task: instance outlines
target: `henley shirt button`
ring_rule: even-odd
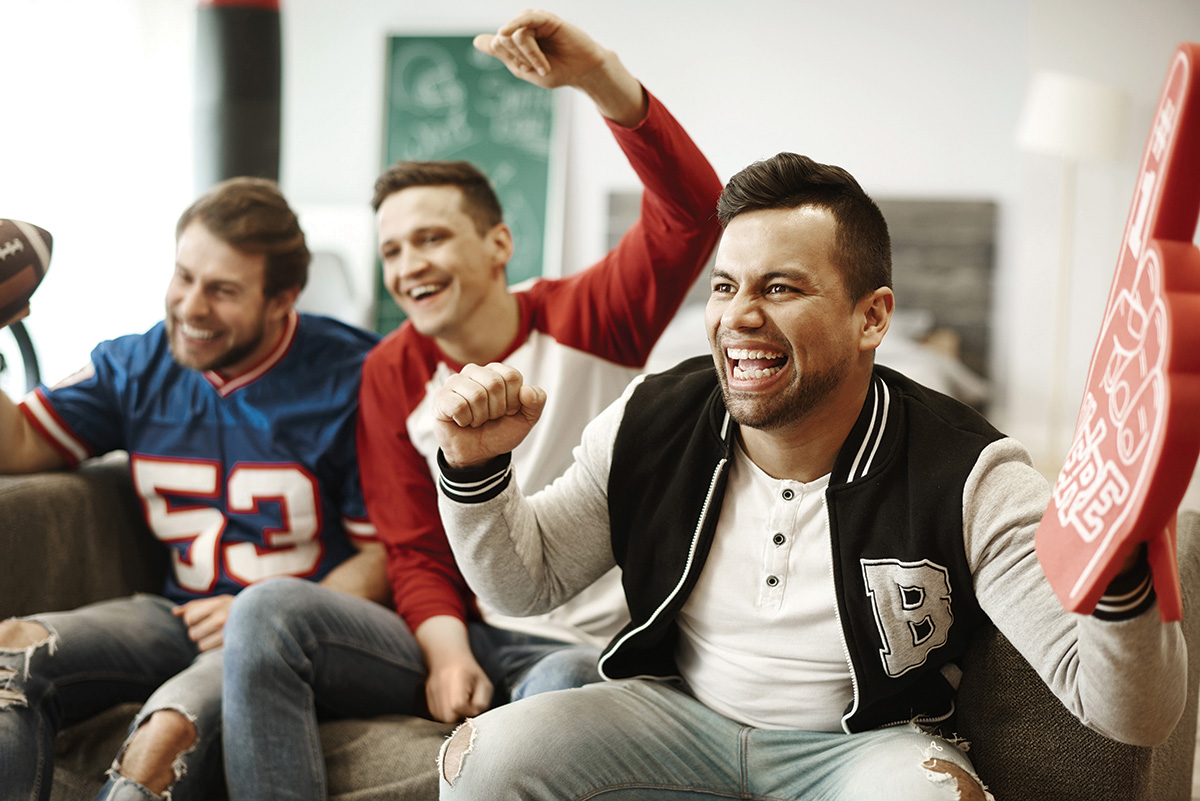
[[[776,576],[772,575],[767,577],[766,584],[770,587],[774,587],[779,584],[779,580]]]
[[[780,546],[786,542],[786,537],[781,533],[776,533],[772,539],[773,543],[777,546]]]
[[[781,493],[783,500],[788,501],[792,500],[796,496],[793,490],[789,488],[785,488]]]

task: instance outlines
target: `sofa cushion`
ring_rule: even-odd
[[[400,798],[410,801],[434,801],[438,796],[436,758],[442,743],[455,726],[417,718],[396,715],[366,720],[351,719],[323,722],[319,731],[326,762],[329,797],[334,801],[387,801]],[[93,798],[103,784],[105,772],[118,752],[138,708],[139,704],[122,704],[75,726],[65,728],[58,737],[51,801],[87,801]]]
[[[146,527],[138,501],[131,489],[127,458],[122,452],[116,452],[89,462],[81,470],[0,476],[0,594],[0,619],[34,613],[72,609],[91,602],[141,591],[161,593],[167,553]]]
[[[1000,801],[1109,801],[1189,800],[1200,694],[1200,671],[1189,670],[1187,700],[1181,721],[1165,744],[1150,749],[1117,742],[1084,727],[1055,697],[1010,642],[991,626],[976,633],[961,665],[963,674],[956,701],[956,734],[970,743],[969,756],[982,779]],[[1178,517],[1178,552],[1184,607],[1184,630],[1190,666],[1200,662],[1200,514],[1185,511]]]

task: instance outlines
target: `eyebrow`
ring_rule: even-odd
[[[440,224],[430,224],[418,227],[411,230],[392,235],[380,242],[380,246],[387,244],[405,240],[435,232],[452,232],[451,227]]]
[[[773,270],[763,274],[754,276],[754,280],[762,282],[767,282],[777,279],[786,279],[794,281],[810,281],[809,273],[802,269],[794,269],[792,270]],[[735,276],[720,268],[714,267],[711,273],[711,277],[715,279],[719,278],[731,280],[737,280]]]
[[[177,261],[176,266],[177,273],[183,273],[195,280],[206,286],[223,288],[225,287],[237,289],[242,289],[244,284],[234,279],[221,278],[209,279],[204,279],[198,278],[192,269],[178,262]]]
[[[413,236],[426,234],[432,232],[445,232],[454,231],[453,227],[444,223],[436,222],[420,225],[405,233],[405,236]]]

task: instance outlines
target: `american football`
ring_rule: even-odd
[[[51,259],[52,237],[48,232],[32,224],[8,219],[0,219],[0,327],[20,316],[29,303],[30,298],[46,274]]]

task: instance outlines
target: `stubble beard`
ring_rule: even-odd
[[[261,320],[254,334],[248,341],[235,345],[206,362],[189,358],[177,345],[177,334],[181,335],[178,324],[173,317],[167,317],[168,346],[174,360],[183,367],[203,372],[208,371],[220,371],[235,365],[245,359],[259,347],[265,336],[265,321]]]
[[[769,396],[755,392],[732,390],[729,385],[726,362],[718,371],[725,405],[734,421],[741,426],[763,430],[774,430],[793,425],[802,421],[823,403],[843,381],[850,370],[850,358],[845,358],[821,371],[804,375],[790,385]]]

